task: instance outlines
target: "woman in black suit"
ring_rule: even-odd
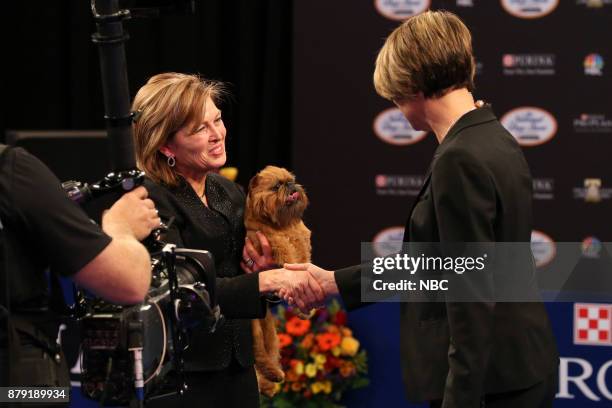
[[[472,93],[475,68],[470,32],[460,19],[451,13],[429,11],[408,19],[388,37],[376,60],[374,83],[378,94],[395,103],[415,129],[433,132],[439,143],[421,191],[409,214],[404,237],[412,242],[520,242],[529,245],[532,226],[532,181],[523,153],[515,140],[501,125],[489,107],[475,104]],[[545,310],[541,302],[446,302],[440,303],[401,303],[401,348],[405,387],[409,399],[416,402],[429,401],[432,407],[461,408],[500,407],[551,407],[555,392],[556,372],[558,359],[555,342]],[[361,306],[361,266],[355,266],[331,272],[310,264],[287,266],[294,270],[310,270],[328,294],[339,293],[349,309]],[[529,253],[529,261],[520,273],[533,278],[533,264]],[[513,275],[504,277],[510,282],[517,280]]]
[[[272,264],[270,251],[264,251],[265,256],[243,249],[245,242],[245,230],[243,222],[245,194],[239,186],[216,173],[226,162],[225,142],[226,132],[220,111],[217,105],[222,94],[221,84],[191,75],[176,73],[164,73],[152,77],[137,93],[133,105],[135,113],[134,135],[138,166],[146,172],[147,180],[145,184],[163,219],[175,218],[164,240],[182,247],[208,250],[213,254],[216,268],[217,299],[226,321],[213,335],[195,329],[185,356],[186,381],[189,388],[184,398],[185,406],[222,407],[255,407],[259,405],[259,396],[254,364],[251,318],[264,318],[267,306],[261,295],[282,289],[303,293],[305,288],[323,295],[315,280],[304,272],[298,275],[274,271],[257,272],[265,269]],[[264,236],[260,234],[260,239],[264,248],[268,246]],[[169,400],[159,400],[160,406],[168,406]]]

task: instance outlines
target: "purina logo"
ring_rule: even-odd
[[[574,344],[579,345],[587,345],[612,346],[612,334],[611,330],[612,316],[612,305],[608,304],[595,304],[575,303],[574,308]]]
[[[427,132],[414,130],[400,110],[396,108],[389,108],[380,113],[375,119],[373,125],[373,129],[376,135],[382,140],[387,143],[395,145],[408,145],[416,143],[420,141],[426,136]]]
[[[536,266],[538,268],[545,266],[553,260],[556,254],[556,246],[554,242],[551,237],[540,231],[533,230],[531,236],[531,250],[535,260]]]
[[[549,200],[554,199],[554,179],[546,178],[533,178],[533,198],[537,200]]]
[[[375,177],[376,194],[382,196],[417,196],[424,182],[425,177],[421,175],[386,175],[380,174]]]
[[[578,401],[584,397],[592,401],[599,402],[603,400],[612,401],[612,393],[606,379],[611,377],[607,374],[612,366],[612,360],[596,363],[583,358],[573,357],[559,357],[559,384],[556,399],[569,399],[573,400],[572,406],[592,406],[603,407],[603,404],[583,404]]]
[[[600,54],[593,53],[586,56],[583,64],[584,66],[585,75],[594,76],[603,76],[604,60]]]
[[[555,54],[503,54],[502,59],[503,73],[507,76],[547,76],[555,74]]]
[[[374,253],[379,257],[386,256],[399,252],[402,248],[404,232],[404,227],[396,226],[381,230],[380,232],[376,234],[372,241],[373,249]]]
[[[430,6],[431,0],[375,0],[374,2],[377,10],[381,15],[389,19],[400,21],[423,12],[427,10]]]
[[[593,236],[589,236],[582,241],[581,248],[582,253],[584,257],[589,258],[599,258],[602,247],[602,244],[600,240]]]
[[[501,0],[501,3],[506,12],[516,17],[527,19],[532,19],[544,17],[554,11],[560,1],[556,0]]]
[[[536,146],[547,142],[554,137],[557,131],[557,122],[554,116],[545,110],[537,107],[520,107],[507,112],[501,119],[502,125],[511,133],[521,146]]]
[[[574,119],[573,123],[574,129],[577,133],[612,133],[612,119],[608,119],[605,114],[594,114],[583,113],[579,117]]]
[[[576,199],[581,199],[588,203],[598,203],[603,200],[607,200],[612,198],[612,188],[602,188],[602,180],[599,178],[585,178],[583,183],[583,187],[575,188],[573,190],[575,200]]]

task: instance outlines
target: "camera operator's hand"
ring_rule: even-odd
[[[155,208],[153,201],[147,198],[149,194],[144,187],[140,186],[132,191],[123,195],[110,209],[105,212],[102,218],[102,228],[109,236],[122,235],[130,235],[138,240],[142,240],[148,236],[154,228],[158,227],[161,221]]]

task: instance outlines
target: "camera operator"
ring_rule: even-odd
[[[50,307],[57,299],[57,291],[49,290],[49,283],[57,282],[53,276],[71,277],[78,285],[111,302],[129,304],[140,302],[144,297],[150,284],[151,274],[150,257],[144,246],[138,242],[160,224],[160,220],[145,188],[141,187],[123,195],[103,216],[101,229],[90,220],[83,210],[66,196],[58,180],[44,164],[24,150],[0,145],[0,221],[3,227],[0,231],[0,367],[0,386],[69,386],[68,369],[63,356],[56,342],[58,330],[58,317]]]

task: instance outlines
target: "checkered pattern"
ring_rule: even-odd
[[[612,304],[590,304],[576,303],[574,306],[574,342],[575,344],[612,346]]]

